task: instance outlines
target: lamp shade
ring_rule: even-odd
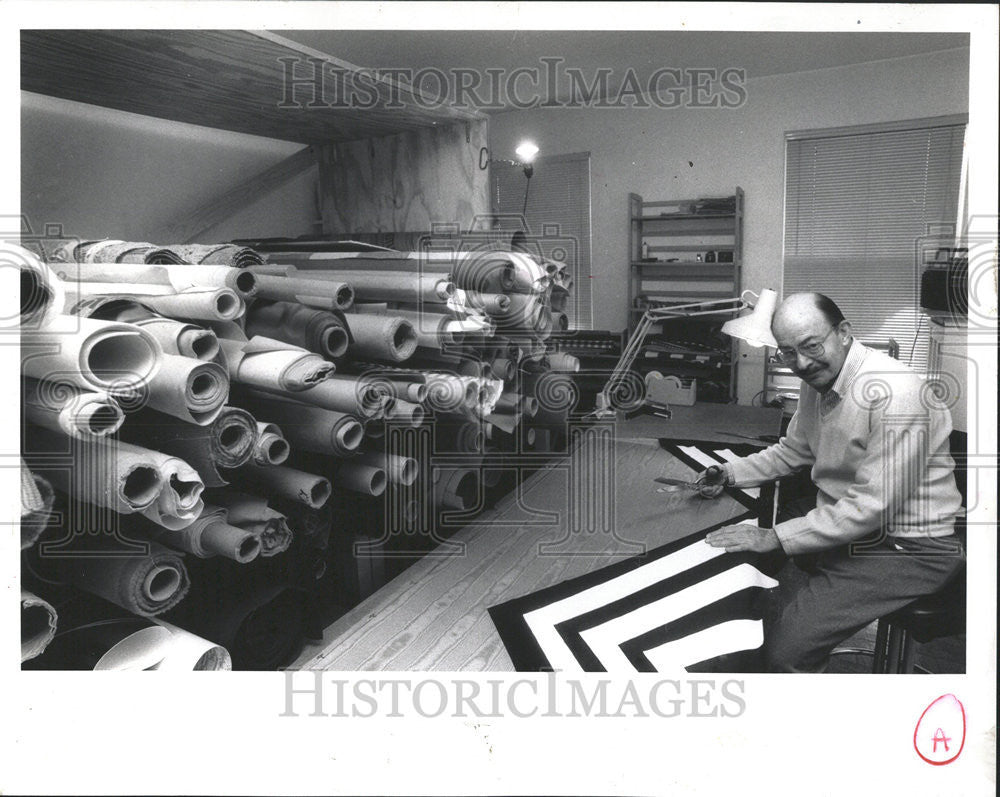
[[[776,293],[770,289],[762,289],[753,311],[749,314],[727,321],[722,327],[722,332],[730,336],[744,341],[753,347],[759,348],[764,346],[777,348],[777,343],[772,334],[770,328],[777,301]]]

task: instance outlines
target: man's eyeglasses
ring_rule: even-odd
[[[785,365],[793,365],[796,363],[798,354],[804,356],[810,359],[816,359],[820,357],[825,353],[824,342],[829,338],[830,334],[836,330],[834,326],[821,341],[809,343],[803,345],[799,347],[779,347],[776,352],[776,357]]]

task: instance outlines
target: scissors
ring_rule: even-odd
[[[659,489],[658,492],[679,492],[687,490],[698,492],[702,486],[699,482],[693,482],[667,477],[656,477],[653,481],[666,486]]]

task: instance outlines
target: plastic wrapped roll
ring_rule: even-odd
[[[133,325],[99,321],[77,316],[58,315],[43,328],[22,339],[22,374],[41,380],[52,378],[88,389],[113,393],[140,389],[155,375],[160,366],[162,350],[154,338],[142,328]]]
[[[383,360],[391,362],[401,362],[407,360],[415,353],[418,342],[417,334],[410,322],[400,316],[383,316],[352,313],[345,315],[352,340],[347,353],[353,358]]]
[[[73,558],[66,562],[68,578],[74,585],[105,599],[135,614],[148,617],[166,612],[181,601],[189,588],[189,578],[180,555],[155,543],[150,543],[149,555],[128,557],[121,556]]]
[[[56,610],[46,601],[22,589],[21,594],[21,662],[32,659],[42,654],[51,642],[56,633],[58,617]]]
[[[313,308],[290,302],[256,301],[247,310],[245,328],[248,337],[261,336],[291,344],[319,354],[327,359],[341,358],[348,349],[349,337],[345,320],[332,312]]]
[[[365,452],[351,461],[379,469],[384,471],[387,478],[391,483],[406,486],[412,485],[416,480],[419,474],[419,468],[416,460],[410,457],[374,452]]]
[[[231,380],[235,383],[266,390],[295,391],[304,390],[324,380],[335,370],[335,366],[321,357],[302,348],[257,335],[246,342],[222,339],[220,343],[225,353]]]
[[[164,353],[193,358],[205,361],[212,361],[220,354],[218,339],[213,331],[193,324],[160,316],[137,301],[117,297],[95,296],[84,298],[67,308],[68,313],[90,317],[100,320],[128,323],[141,327],[159,343]]]
[[[354,460],[349,460],[336,465],[332,468],[331,482],[338,488],[373,496],[379,496],[384,492],[387,482],[386,472],[380,467],[358,463]]]
[[[246,490],[266,491],[269,496],[274,496],[301,503],[313,509],[319,509],[326,503],[331,494],[331,485],[325,478],[284,466],[270,466],[264,467],[248,464],[227,474],[234,484]]]
[[[64,286],[53,271],[34,254],[18,245],[4,242],[0,244],[0,263],[7,265],[16,265],[20,273],[20,329],[24,332],[35,330],[47,325],[63,312],[65,302],[64,293]]]
[[[254,296],[257,291],[257,278],[252,272],[227,266],[204,266],[168,264],[157,265],[147,264],[142,265],[114,263],[79,263],[70,268],[72,278],[83,282],[163,285],[171,287],[175,292],[183,292],[190,289],[219,288],[228,288],[244,299]]]
[[[221,412],[229,394],[229,376],[225,368],[217,364],[174,355],[163,355],[160,368],[151,380],[148,387],[147,402],[151,408],[193,424],[204,426],[213,422]]]
[[[258,415],[272,419],[278,423],[288,441],[296,450],[309,451],[326,454],[345,455],[357,449],[364,437],[364,428],[359,419],[354,416],[301,403],[278,396],[260,397],[243,396],[242,403]]]
[[[78,439],[89,440],[106,437],[118,431],[124,421],[124,414],[116,401],[106,393],[87,391],[73,385],[35,380],[26,377],[22,382],[22,408],[26,419],[40,426]]]
[[[260,465],[276,465],[284,463],[290,454],[290,447],[282,432],[278,426],[272,423],[265,423],[257,422],[257,441],[254,449],[253,458],[254,463]]]

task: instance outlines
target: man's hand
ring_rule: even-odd
[[[723,492],[727,479],[727,475],[725,469],[719,466],[712,466],[698,474],[696,481],[700,486],[699,491],[700,495],[705,498],[714,498],[719,496]]]
[[[765,529],[747,524],[738,524],[724,527],[709,533],[706,537],[706,542],[714,547],[725,548],[726,552],[742,552],[746,551],[762,553],[781,549],[781,544],[773,529]]]

